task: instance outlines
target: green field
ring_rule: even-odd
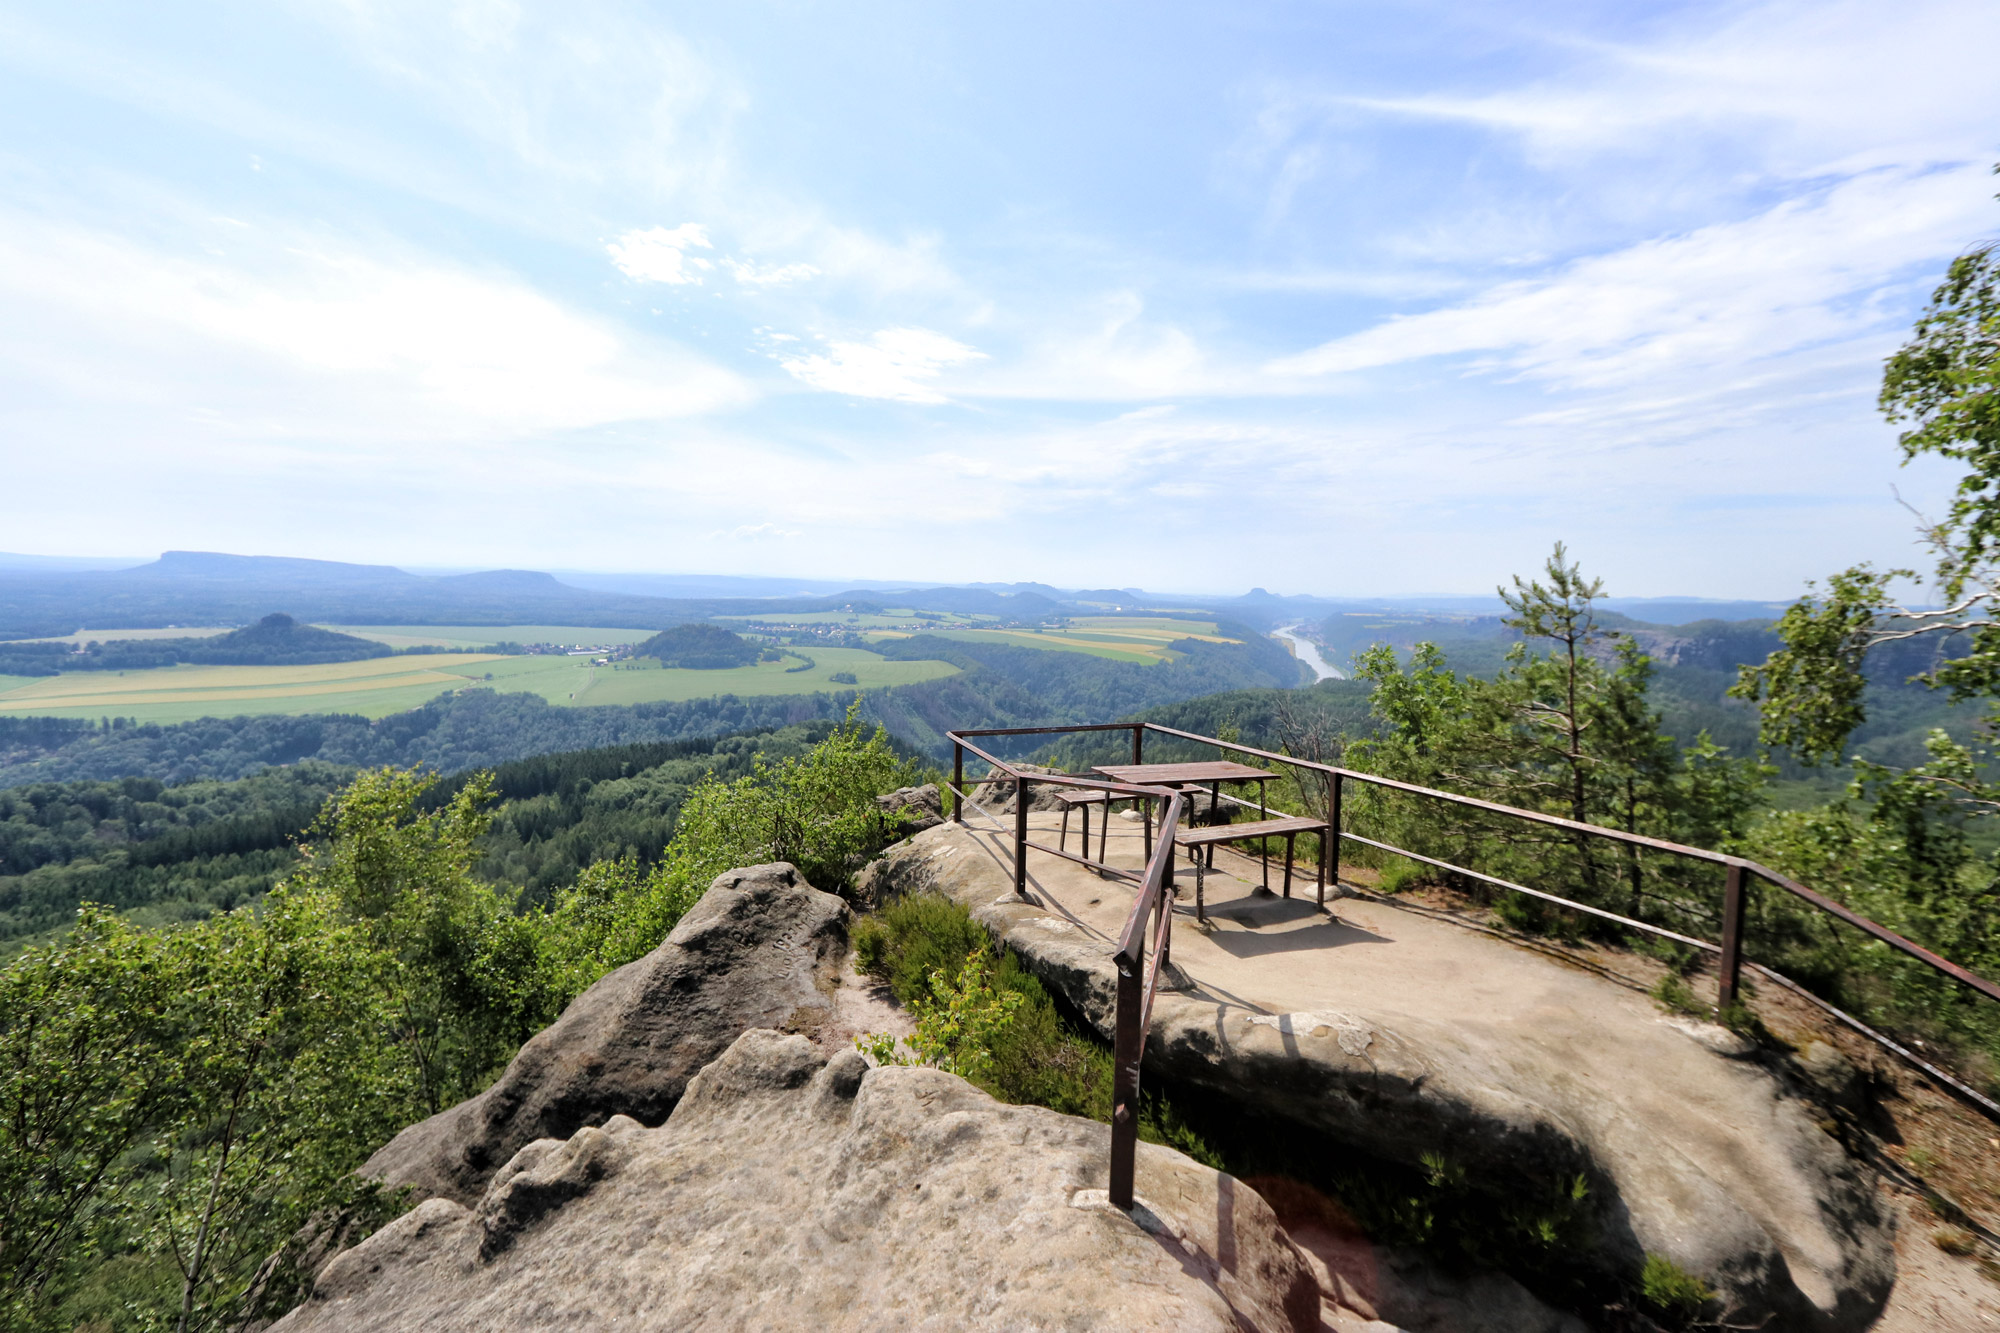
[[[319,628],[377,641],[396,648],[427,646],[474,649],[500,642],[527,644],[555,643],[597,647],[637,643],[652,636],[658,629],[533,625],[473,626],[409,625],[353,625],[321,624]]]
[[[203,717],[263,713],[343,712],[379,717],[413,708],[446,691],[465,687],[469,677],[510,659],[473,654],[443,654],[305,666],[182,666],[122,672],[75,672],[29,679],[0,691],[0,715],[36,715],[92,718],[108,714],[167,724]]]
[[[942,637],[1051,650],[1078,652],[1111,659],[1151,665],[1170,661],[1182,655],[1166,646],[1174,641],[1191,638],[1217,643],[1237,643],[1242,641],[1220,636],[1215,622],[1164,618],[1118,617],[1074,617],[1063,628],[981,629],[937,629],[909,631],[935,633]],[[903,636],[877,633],[870,638]]]
[[[798,659],[722,670],[666,669],[647,662],[597,666],[587,657],[443,654],[307,666],[181,666],[129,672],[73,672],[51,677],[0,677],[0,716],[129,717],[144,722],[173,723],[208,717],[258,714],[351,713],[376,718],[415,708],[442,693],[478,685],[502,691],[528,691],[563,706],[674,702],[723,695],[783,695],[907,684],[954,674],[958,668],[938,661],[890,661],[859,649],[813,648],[814,669],[788,673]],[[857,685],[834,684],[827,678],[836,671],[853,673]]]

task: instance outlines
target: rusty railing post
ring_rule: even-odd
[[[1143,724],[1133,724],[1132,732],[1131,762],[1135,765],[1142,763],[1142,756]]]
[[[1321,841],[1320,905],[1324,906],[1325,892],[1328,887],[1338,887],[1343,804],[1343,775],[1337,772],[1332,775],[1330,789],[1329,832]]]
[[[1740,864],[1730,864],[1727,870],[1723,911],[1722,935],[1719,961],[1718,1010],[1726,1010],[1736,1003],[1741,969],[1741,952],[1744,909],[1744,870]]]
[[[964,751],[962,742],[954,740],[953,745],[954,758],[953,779],[953,822],[963,825],[964,781]]]
[[[1015,852],[1015,890],[1018,896],[1026,897],[1026,879],[1025,860],[1028,829],[1028,779],[1024,776],[1018,776],[1016,788]]]
[[[1115,960],[1118,973],[1114,1027],[1114,1077],[1108,1202],[1127,1213],[1133,1207],[1138,1119],[1139,1068],[1143,1035],[1139,1029],[1143,959],[1136,963],[1122,954]]]

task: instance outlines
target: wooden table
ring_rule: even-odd
[[[1175,788],[1183,791],[1208,786],[1216,805],[1220,805],[1220,787],[1223,782],[1256,782],[1260,783],[1259,808],[1265,807],[1265,784],[1278,776],[1275,772],[1257,769],[1232,761],[1217,760],[1181,763],[1096,766],[1092,771],[1119,782]],[[1152,849],[1152,831],[1149,802],[1146,807],[1145,830],[1145,855],[1150,860]]]

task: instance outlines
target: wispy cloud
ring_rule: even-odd
[[[1402,315],[1269,364],[1275,376],[1322,376],[1355,373],[1431,357],[1472,356],[1486,369],[1574,388],[1653,384],[1768,365],[1801,351],[1894,327],[1902,313],[1881,303],[1884,288],[1914,279],[1916,270],[1972,233],[1983,219],[1977,187],[1984,164],[1964,164],[1948,171],[1873,171],[1745,218],[1655,239],[1570,263],[1543,277],[1502,282],[1470,300],[1418,314]]]
[[[711,360],[664,341],[641,337],[570,307],[510,275],[472,269],[413,252],[388,257],[312,234],[246,235],[232,226],[228,246],[151,247],[117,235],[56,226],[17,213],[0,214],[0,309],[9,355],[42,367],[49,383],[90,384],[93,397],[146,391],[175,396],[172,386],[189,363],[200,365],[198,402],[234,417],[249,412],[281,435],[298,438],[338,431],[435,437],[504,436],[704,413],[748,401],[748,384]],[[290,400],[271,391],[282,382],[303,390]]]
[[[712,248],[704,226],[696,223],[685,223],[673,228],[657,226],[629,231],[607,245],[606,249],[616,267],[634,281],[679,284],[700,284],[699,270],[711,268],[711,261],[686,253],[693,248]]]
[[[813,265],[805,263],[763,266],[750,262],[727,258],[722,261],[725,268],[742,284],[755,287],[768,287],[785,286],[819,276],[821,271]]]
[[[881,330],[864,342],[833,340],[823,352],[795,356],[779,355],[779,364],[798,380],[818,389],[860,397],[932,404],[948,401],[932,384],[947,369],[983,358],[985,354],[946,335],[927,329],[902,327]]]

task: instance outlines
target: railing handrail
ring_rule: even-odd
[[[1144,1042],[1171,939],[1171,902],[1176,830],[1183,811],[1184,795],[1176,789],[1047,773],[1023,771],[965,739],[985,732],[947,732],[955,747],[953,819],[962,823],[962,805],[968,800],[962,770],[963,751],[968,750],[1016,782],[1014,870],[1016,893],[1026,893],[1026,854],[1030,847],[1052,852],[1104,872],[1130,877],[1130,872],[1088,858],[1087,824],[1083,856],[1078,857],[1027,841],[1027,786],[1032,782],[1102,791],[1139,800],[1163,799],[1162,836],[1149,850],[1134,904],[1112,956],[1118,975],[1114,1023],[1114,1076],[1108,1198],[1113,1205],[1129,1212],[1134,1203],[1139,1096]],[[1098,724],[1074,729],[1093,731],[1128,729],[1125,724]]]
[[[1299,758],[1152,722],[1028,728],[977,729],[948,733],[951,737],[1066,733],[1074,731],[1143,730],[1205,744],[1275,762],[1521,820],[1692,859],[1751,874],[1782,889],[1818,909],[1996,1001],[2000,1001],[2000,985],[1982,977],[1779,872],[1747,858],[1467,796],[1339,766]]]

